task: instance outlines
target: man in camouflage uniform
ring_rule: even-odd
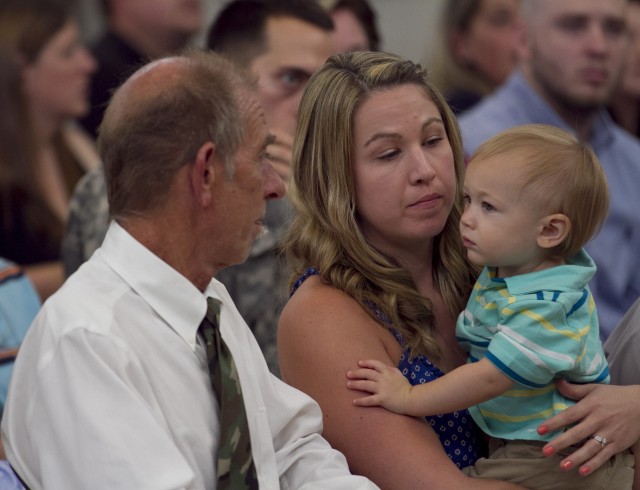
[[[102,167],[88,173],[79,181],[70,201],[68,221],[62,245],[62,259],[65,271],[67,277],[77,270],[82,264],[88,260],[93,253],[101,244],[106,234],[109,222],[109,209],[107,199],[105,182]]]

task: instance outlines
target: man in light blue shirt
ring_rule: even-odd
[[[503,130],[513,126],[531,123],[549,124],[568,130],[590,143],[604,168],[609,184],[611,199],[609,215],[600,232],[586,247],[598,267],[590,284],[598,309],[601,337],[605,339],[626,311],[640,295],[640,214],[640,141],[617,126],[606,113],[605,106],[616,87],[622,67],[627,40],[625,20],[626,0],[574,0],[567,2],[544,0],[524,0],[523,7],[527,24],[523,60],[519,70],[497,91],[460,119],[466,154],[470,155],[483,142]]]

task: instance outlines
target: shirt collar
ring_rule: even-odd
[[[584,289],[595,272],[596,268],[592,258],[583,249],[572,257],[563,265],[530,273],[503,278],[495,278],[496,269],[492,267],[486,267],[483,273],[487,281],[486,288],[499,288],[506,287],[510,294],[521,294],[534,293],[542,291],[572,291]]]
[[[504,89],[511,91],[528,107],[532,122],[554,125],[570,132],[575,135],[575,129],[569,126],[528,83],[520,71],[516,70],[515,72],[506,83]],[[604,148],[613,143],[614,137],[613,128],[615,124],[604,107],[595,116],[589,142],[594,148]]]
[[[193,349],[195,349],[197,330],[207,310],[206,296],[201,292],[187,279],[140,243],[113,219],[99,253],[111,268]],[[217,296],[214,291],[210,295]]]

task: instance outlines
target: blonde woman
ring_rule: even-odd
[[[429,382],[463,364],[466,356],[455,340],[455,321],[465,304],[478,271],[469,264],[459,231],[462,202],[463,158],[459,133],[453,114],[420,65],[385,53],[347,53],[333,56],[310,81],[301,102],[293,159],[290,196],[295,212],[284,248],[293,270],[291,283],[295,289],[279,322],[278,347],[282,379],[312,396],[324,410],[324,435],[333,446],[344,453],[353,472],[367,476],[384,489],[515,488],[512,484],[468,477],[457,469],[471,465],[484,452],[466,410],[424,419],[395,414],[381,408],[353,406],[353,392],[346,388],[346,372],[356,368],[359,359],[377,359],[406,371],[411,384]],[[640,435],[635,419],[640,415],[640,398],[637,387],[588,386],[579,388],[593,392],[587,398],[544,424],[547,430],[588,418],[549,444],[557,451],[597,432],[615,442],[598,452],[600,465],[613,453],[629,447]],[[577,465],[598,453],[597,441],[591,441],[572,455]]]

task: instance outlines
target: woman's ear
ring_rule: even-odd
[[[215,170],[216,149],[214,143],[208,142],[200,147],[196,155],[195,161],[191,167],[190,174],[191,185],[196,199],[198,203],[204,206],[208,206],[211,202],[213,197],[213,189],[216,177]]]
[[[544,216],[541,226],[537,241],[538,245],[542,248],[548,249],[556,247],[565,241],[569,235],[571,228],[571,224],[570,219],[565,215],[560,213]]]

